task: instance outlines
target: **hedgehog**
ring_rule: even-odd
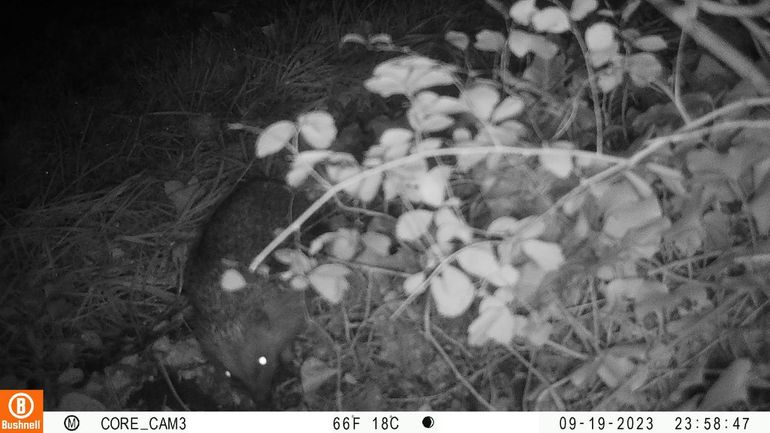
[[[217,207],[205,225],[196,246],[192,249],[185,268],[183,291],[193,308],[191,325],[204,353],[216,365],[247,389],[258,407],[267,407],[270,403],[273,376],[279,363],[280,354],[291,345],[295,338],[305,328],[306,316],[303,295],[278,279],[247,271],[246,266],[272,239],[277,228],[287,226],[308,204],[302,194],[296,194],[279,181],[255,178],[239,184]],[[229,269],[236,269],[246,278],[247,286],[240,290],[226,291],[221,286],[222,273]]]

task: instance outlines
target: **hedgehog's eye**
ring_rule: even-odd
[[[228,379],[232,378],[232,374],[229,370],[225,370],[224,373],[224,374]]]
[[[257,361],[258,365],[263,366],[267,365],[268,360],[267,359],[265,356],[259,356],[257,359]]]

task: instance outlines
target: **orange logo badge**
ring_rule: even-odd
[[[0,431],[4,432],[23,433],[41,433],[43,430],[43,390],[0,390]]]

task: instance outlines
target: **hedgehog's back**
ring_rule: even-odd
[[[248,273],[246,267],[256,254],[272,240],[275,228],[287,226],[297,214],[296,209],[304,208],[305,203],[296,203],[290,190],[278,182],[260,179],[255,179],[241,184],[218,206],[205,226],[197,246],[192,251],[186,266],[184,290],[194,309],[193,326],[203,349],[208,356],[246,386],[258,402],[269,395],[271,381],[280,354],[304,327],[305,319],[301,293],[286,288],[279,281]],[[222,274],[226,269],[238,269],[247,281],[247,288],[227,293],[219,287]]]

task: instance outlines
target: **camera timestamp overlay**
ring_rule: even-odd
[[[453,432],[460,433],[489,432],[555,433],[568,432],[635,432],[660,433],[693,432],[731,432],[770,433],[770,413],[760,412],[535,412],[525,413],[509,412],[493,413],[471,412],[367,412],[351,413],[329,412],[46,412],[44,425],[46,432],[153,432],[273,432],[302,431],[317,433],[330,432]]]

